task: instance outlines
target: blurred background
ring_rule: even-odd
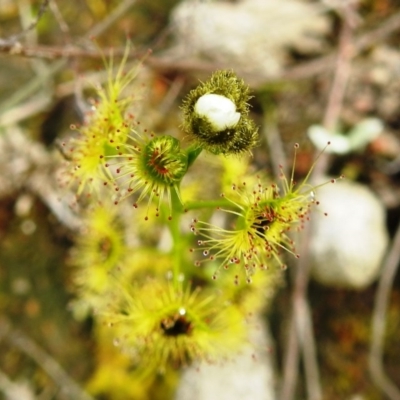
[[[61,159],[60,143],[71,134],[70,125],[82,123],[94,85],[107,82],[103,58],[122,56],[128,39],[132,44],[128,61],[134,66],[143,63],[136,84],[141,97],[134,110],[147,129],[182,137],[179,105],[187,92],[217,69],[231,68],[253,88],[252,115],[260,127],[260,145],[253,153],[254,168],[278,175],[278,164],[291,171],[294,143],[300,144],[294,171],[296,179],[305,178],[317,154],[331,142],[314,167],[316,183],[344,175],[346,180],[320,188],[321,213],[316,213],[300,244],[301,260],[292,263],[286,275],[286,281],[273,300],[266,317],[271,331],[270,345],[276,379],[273,398],[289,399],[363,400],[400,399],[400,278],[397,272],[400,256],[400,4],[394,0],[233,0],[229,1],[171,0],[86,0],[69,2],[57,0],[0,0],[0,399],[171,399],[180,376],[172,378],[167,392],[153,387],[141,395],[128,379],[113,380],[101,367],[127,368],[115,349],[93,333],[91,317],[78,321],[68,306],[74,298],[69,257],[79,221],[58,189],[56,172]]]

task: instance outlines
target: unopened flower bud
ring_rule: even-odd
[[[224,96],[216,94],[205,94],[198,99],[195,105],[194,110],[198,115],[207,119],[215,130],[217,132],[230,128],[234,128],[238,123],[241,116],[239,112],[236,112],[236,105],[231,100]]]
[[[249,116],[249,106],[248,101],[251,97],[249,93],[249,87],[231,71],[221,70],[214,73],[209,80],[201,84],[190,92],[185,99],[182,106],[183,116],[183,128],[199,147],[215,154],[224,154],[224,155],[249,153],[258,141],[258,129],[253,121]]]

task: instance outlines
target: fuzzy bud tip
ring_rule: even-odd
[[[199,116],[204,117],[209,121],[213,128],[218,132],[222,131],[228,128],[234,128],[237,124],[241,116],[239,112],[236,112],[236,105],[231,100],[224,96],[216,94],[205,94],[198,99],[195,105],[194,110]]]

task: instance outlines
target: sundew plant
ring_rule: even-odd
[[[77,317],[94,316],[98,329],[107,329],[107,336],[131,359],[130,370],[144,379],[196,362],[219,362],[234,357],[249,340],[252,316],[261,312],[280,282],[288,257],[298,257],[294,240],[309,218],[311,208],[317,204],[314,188],[308,183],[308,177],[297,185],[291,172],[287,177],[283,172],[277,182],[265,173],[248,173],[252,150],[259,142],[258,129],[250,114],[250,89],[232,70],[218,70],[187,94],[181,105],[181,138],[143,129],[129,109],[131,104],[137,101],[129,89],[135,81],[137,70],[127,70],[125,57],[115,73],[111,62],[107,62],[108,80],[104,87],[96,87],[97,96],[82,126],[74,126],[70,137],[63,144],[66,161],[63,180],[76,192],[83,223],[71,255],[74,272],[75,300],[72,307]],[[212,182],[221,191],[209,190],[197,171],[211,165]]]

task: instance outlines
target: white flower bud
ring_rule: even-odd
[[[236,126],[241,116],[239,112],[236,112],[236,105],[231,100],[224,96],[216,94],[205,94],[198,99],[195,105],[194,110],[198,115],[206,118],[217,132],[221,131],[228,128],[232,128]]]

